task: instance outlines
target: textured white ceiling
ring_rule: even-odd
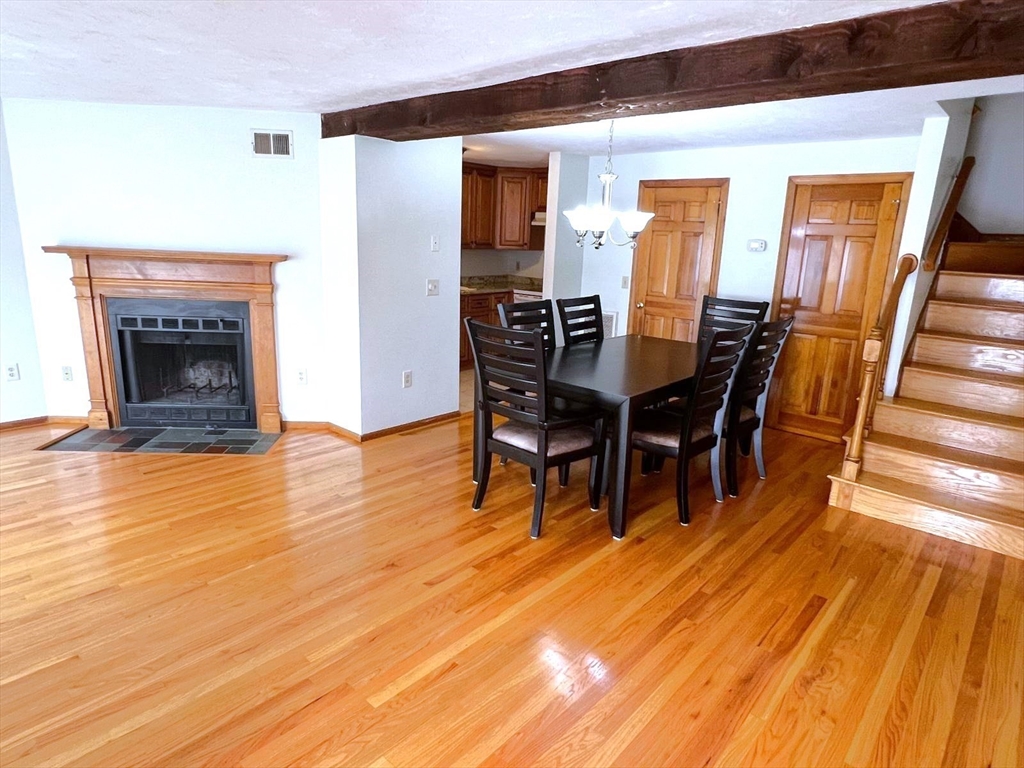
[[[615,120],[614,154],[623,154],[681,149],[892,137],[920,135],[924,118],[944,114],[937,102],[979,96],[1024,91],[1024,76],[1009,77],[766,103],[760,103],[677,113],[620,118]],[[464,137],[466,161],[525,166],[546,165],[551,150],[586,155],[603,155],[607,150],[609,120],[595,122]]]
[[[926,4],[935,0],[641,0],[389,0],[49,0],[0,0],[0,96],[103,102],[249,108],[325,112],[431,93],[476,87],[613,59],[806,26],[901,7]]]

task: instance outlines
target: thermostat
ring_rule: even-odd
[[[750,252],[763,252],[766,250],[767,244],[766,240],[760,239],[752,239],[747,241],[747,250]]]

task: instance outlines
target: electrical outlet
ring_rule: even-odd
[[[426,284],[426,296],[439,296],[439,279],[427,279]]]
[[[62,375],[63,381],[68,382],[73,381],[73,374],[71,366],[62,366]]]
[[[20,372],[18,364],[7,365],[5,370],[6,376],[6,381],[16,381],[20,380]]]
[[[440,248],[439,239],[439,235],[431,235],[430,240],[430,252],[439,252]]]
[[[621,281],[621,285],[622,289],[628,289],[630,284],[630,276],[622,276]]]
[[[402,372],[402,388],[410,388],[412,385],[412,370],[406,370]]]
[[[308,379],[307,370],[303,368],[297,371],[297,383],[300,385],[308,385]]]

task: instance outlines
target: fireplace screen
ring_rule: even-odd
[[[252,405],[250,340],[247,303],[239,302],[110,299],[106,306],[113,347],[122,425],[190,426],[251,428],[256,426]]]

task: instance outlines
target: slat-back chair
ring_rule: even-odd
[[[644,453],[646,463],[651,455],[677,459],[677,506],[680,524],[688,525],[690,520],[688,500],[688,464],[694,456],[710,451],[712,476],[716,499],[723,501],[720,464],[720,451],[725,422],[726,406],[747,342],[755,327],[752,322],[733,330],[714,331],[708,336],[694,380],[693,388],[682,413],[667,409],[648,409],[639,413],[633,433],[633,446]]]
[[[556,347],[555,330],[555,318],[551,300],[546,299],[529,302],[503,303],[498,305],[499,318],[502,326],[506,328],[531,331],[539,328],[543,335],[543,345],[545,350],[552,350]]]
[[[564,344],[568,346],[576,344],[600,341],[604,339],[604,330],[600,296],[595,294],[591,296],[556,300],[563,336]]]
[[[542,330],[523,331],[492,326],[467,318],[465,323],[472,347],[478,400],[476,417],[482,419],[482,429],[475,429],[478,484],[473,503],[474,511],[481,508],[487,490],[493,454],[504,455],[535,470],[536,486],[530,537],[540,537],[548,467],[560,466],[591,457],[589,490],[591,509],[598,509],[604,451],[604,415],[599,412],[564,414],[554,409],[549,401],[545,350]],[[495,428],[493,420],[496,415],[509,420]]]
[[[699,329],[699,334],[702,339],[710,330],[732,330],[752,322],[762,322],[765,318],[770,304],[766,301],[751,301],[714,297],[705,294],[703,298]]]
[[[727,483],[729,494],[735,497],[738,493],[737,468],[737,449],[748,455],[752,440],[758,474],[761,479],[767,479],[763,451],[763,431],[765,414],[772,378],[783,347],[795,320],[792,316],[773,322],[758,323],[749,343],[738,373],[731,397],[727,419],[726,464]]]

